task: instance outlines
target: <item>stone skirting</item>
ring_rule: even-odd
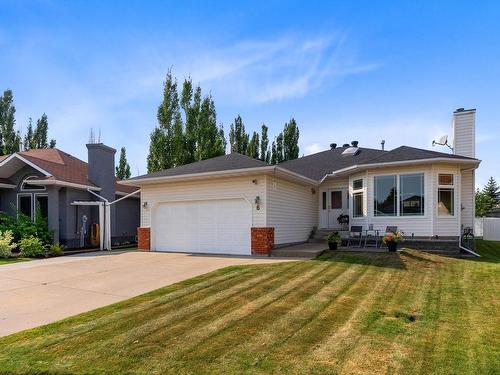
[[[150,251],[150,228],[143,227],[139,227],[137,230],[138,244],[138,249],[144,251]]]
[[[269,255],[273,249],[274,245],[274,227],[251,227],[251,249],[253,255]]]

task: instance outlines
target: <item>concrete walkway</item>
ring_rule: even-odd
[[[49,323],[90,310],[130,298],[158,288],[224,267],[234,265],[282,262],[283,259],[220,256],[206,256],[177,253],[135,252],[97,252],[12,264],[0,265],[0,337],[26,329]]]

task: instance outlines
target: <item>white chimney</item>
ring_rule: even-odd
[[[468,157],[475,158],[475,121],[476,109],[470,109],[466,110],[463,108],[458,108],[453,114],[453,150],[454,154]]]

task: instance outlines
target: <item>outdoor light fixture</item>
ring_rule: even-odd
[[[315,188],[311,188],[311,193],[314,195],[316,192]]]
[[[253,179],[252,182],[253,184],[257,185],[258,182],[257,179]]]
[[[260,196],[256,196],[255,201],[254,200],[256,207],[257,208],[255,209],[260,210]]]
[[[146,208],[144,209],[148,208],[148,202],[146,201],[147,202],[143,202],[142,206],[144,207],[142,208]]]

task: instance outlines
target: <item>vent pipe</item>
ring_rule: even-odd
[[[337,144],[335,143],[331,143],[330,145],[330,149],[333,150],[337,147]]]
[[[344,143],[342,147],[349,147],[351,146],[347,143],[345,143],[345,145]]]
[[[382,140],[381,143],[381,149],[384,150],[385,150],[385,140]]]
[[[351,141],[351,146],[354,147],[358,147],[359,141]]]

